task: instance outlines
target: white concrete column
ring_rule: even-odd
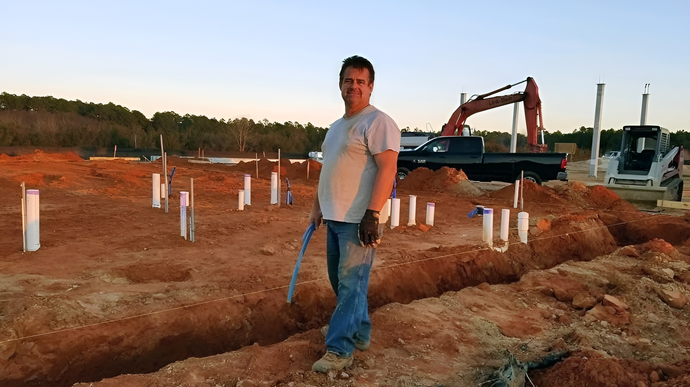
[[[517,135],[518,137],[517,129],[518,123],[519,107],[519,103],[515,101],[514,106],[513,118],[512,127],[512,131],[510,149],[510,153],[516,153]]]
[[[594,128],[591,153],[589,177],[597,177],[598,164],[600,145],[601,122],[603,111],[603,100],[605,84],[599,83],[597,86],[597,94],[595,111]]]
[[[642,101],[641,114],[640,125],[646,125],[647,120],[648,104],[649,92],[648,94],[649,88],[649,84],[645,84],[645,91],[642,96]]]

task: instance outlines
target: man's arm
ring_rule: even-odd
[[[318,194],[318,190],[317,190],[311,212],[310,213],[309,217],[308,224],[314,223],[315,225],[315,229],[319,228],[322,222],[322,214],[320,206]]]
[[[363,246],[376,248],[380,242],[381,235],[379,233],[379,213],[390,195],[393,185],[397,168],[397,159],[398,153],[392,150],[387,150],[374,156],[378,169],[372,191],[371,199],[359,226],[359,237]]]
[[[374,184],[370,201],[367,208],[379,212],[384,206],[392,191],[394,181],[397,171],[397,164],[398,152],[389,149],[381,153],[374,155],[374,158],[378,168],[378,170]]]

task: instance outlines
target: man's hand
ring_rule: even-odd
[[[379,228],[379,211],[375,211],[370,209],[367,209],[364,216],[361,221],[359,228],[359,237],[361,242],[363,246],[375,248],[380,243]]]
[[[313,223],[315,226],[315,231],[319,228],[323,221],[323,217],[318,196],[318,192],[317,191],[309,217],[308,221],[308,225]]]
[[[309,224],[314,223],[315,227],[315,230],[319,228],[321,224],[323,219],[322,212],[318,209],[313,208],[309,216],[308,223]]]

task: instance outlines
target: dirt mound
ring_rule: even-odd
[[[563,198],[553,189],[545,186],[541,186],[529,180],[523,180],[523,187],[521,188],[525,203],[526,202],[539,203],[543,205],[566,204],[567,200]],[[513,202],[515,193],[515,183],[496,191],[486,195],[491,198]]]
[[[398,181],[397,188],[415,191],[448,192],[463,195],[477,196],[482,194],[483,191],[470,182],[463,171],[447,167],[443,167],[436,171],[432,171],[426,168],[418,168],[414,170],[403,180]]]
[[[613,386],[648,386],[650,381],[655,386],[686,386],[689,379],[687,374],[690,373],[690,362],[682,361],[672,365],[656,365],[631,359],[619,359],[605,357],[597,351],[588,350],[575,354],[564,361],[547,370],[537,371],[532,375],[532,381],[535,385],[568,387],[583,386],[600,387]]]
[[[616,211],[637,212],[637,208],[622,198],[613,191],[602,185],[597,185],[590,188],[587,198],[592,205],[602,208],[611,209]]]
[[[637,212],[635,206],[622,199],[613,191],[602,185],[587,186],[584,182],[569,182],[568,184],[557,186],[554,189],[560,196],[572,204],[583,207],[591,207],[603,209],[611,209],[617,211]]]
[[[74,152],[68,152],[63,154],[57,153],[46,153],[42,151],[37,149],[33,154],[29,154],[12,157],[5,155],[0,155],[0,161],[37,161],[50,162],[73,161],[85,161]]]
[[[288,159],[282,158],[280,161],[280,175],[281,179],[287,178],[292,179],[307,179],[307,164],[309,167],[309,179],[318,179],[321,168],[321,164],[314,160],[307,160],[303,162],[292,162]],[[258,166],[256,161],[244,162],[240,162],[229,169],[251,175],[256,179],[257,173],[257,166],[258,168],[258,176],[262,179],[270,179],[272,172],[278,172],[277,162],[272,162],[265,158],[258,159]]]

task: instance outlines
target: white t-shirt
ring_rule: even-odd
[[[369,204],[378,167],[373,156],[388,150],[399,151],[400,143],[400,131],[391,117],[370,105],[350,118],[343,117],[332,124],[325,137],[322,147],[323,161],[318,190],[319,201],[324,219],[352,223],[360,223]]]

